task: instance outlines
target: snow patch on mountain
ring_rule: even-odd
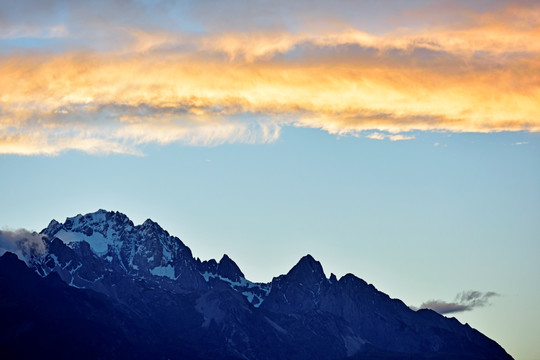
[[[227,283],[231,288],[240,293],[250,302],[253,306],[258,307],[263,303],[265,297],[270,291],[270,284],[254,283],[242,277],[238,281],[234,281],[230,279],[214,273],[209,272],[205,272],[201,274],[207,283],[212,279],[218,279]],[[249,291],[250,288],[253,291]]]
[[[54,235],[68,245],[74,242],[80,242],[85,241],[89,244],[91,249],[98,255],[103,255],[107,253],[109,246],[113,244],[112,240],[103,236],[102,233],[94,232],[89,236],[85,234],[77,232],[69,232],[65,230],[60,230]]]
[[[177,277],[173,276],[175,275],[175,271],[173,266],[169,265],[165,266],[158,266],[150,270],[149,270],[152,275],[157,276],[163,277],[167,277],[173,280],[174,280],[178,279],[178,275]]]
[[[240,293],[246,297],[251,304],[253,304],[253,306],[258,308],[263,303],[264,299],[263,297],[259,295],[249,291],[244,291]]]

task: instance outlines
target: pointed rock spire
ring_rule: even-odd
[[[321,264],[317,261],[309,254],[300,259],[300,261],[288,272],[287,276],[298,281],[313,282],[317,282],[321,280],[326,278]]]
[[[221,260],[219,261],[217,269],[218,275],[222,276],[222,277],[230,279],[231,281],[238,282],[240,281],[240,278],[244,278],[244,275],[240,269],[234,261],[230,259],[228,255],[224,254]]]

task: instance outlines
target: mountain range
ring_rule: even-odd
[[[501,346],[470,326],[427,309],[413,310],[398,299],[393,299],[358,277],[348,274],[338,279],[335,275],[326,276],[320,263],[309,255],[305,256],[286,274],[275,277],[268,283],[256,283],[248,280],[234,261],[225,254],[220,260],[199,261],[179,238],[172,236],[151,219],[137,226],[123,213],[100,210],[94,213],[67,218],[63,223],[53,220],[39,235],[44,251],[34,247],[22,248],[21,259],[7,251],[0,259],[0,350],[4,359],[46,358],[137,359],[246,359],[254,360],[317,359],[333,360],[358,359],[512,359]]]

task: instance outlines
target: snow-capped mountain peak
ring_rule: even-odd
[[[33,260],[39,272],[45,274],[56,271],[70,284],[80,287],[98,287],[95,282],[106,283],[114,275],[122,274],[154,281],[177,280],[183,274],[181,281],[185,287],[189,281],[196,288],[205,282],[200,276],[190,250],[177,238],[171,236],[154,221],[146,220],[143,224],[135,226],[125,214],[100,209],[93,213],[66,218],[64,224],[54,220],[41,233],[47,236],[49,251],[40,258]],[[67,252],[72,259],[61,262],[60,257],[66,257]],[[71,264],[79,263],[79,268],[72,268]],[[91,269],[92,276],[83,274]],[[86,249],[91,251],[91,256],[87,256]],[[64,255],[59,257],[57,252]]]

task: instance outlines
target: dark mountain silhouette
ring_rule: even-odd
[[[179,238],[170,235],[151,219],[136,227],[124,214],[100,210],[95,213],[68,218],[63,224],[53,220],[41,233],[47,246],[47,252],[28,256],[26,264],[9,252],[0,257],[0,347],[4,358],[84,358],[259,359],[505,359],[512,359],[502,347],[473,328],[429,310],[413,311],[399,300],[391,298],[350,273],[338,279],[333,275],[327,278],[320,263],[307,254],[287,274],[276,277],[268,284],[249,282],[235,262],[226,255],[218,262],[194,259],[190,250]]]

